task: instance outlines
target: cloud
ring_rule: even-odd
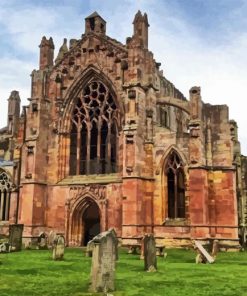
[[[149,45],[157,61],[161,62],[164,75],[170,80],[187,96],[190,86],[201,85],[203,101],[213,104],[228,104],[230,111],[230,118],[237,120],[239,127],[239,135],[242,142],[242,151],[247,155],[247,138],[245,134],[247,101],[245,97],[247,81],[247,60],[246,56],[247,42],[247,0],[220,0],[216,1],[187,0],[183,1],[139,0],[134,1],[130,0],[118,1],[113,0],[69,1],[34,1],[24,1],[24,5],[19,5],[17,9],[13,9],[13,4],[17,5],[18,1],[12,0],[0,5],[0,34],[8,35],[9,42],[0,44],[4,66],[0,73],[1,111],[3,107],[3,97],[7,97],[13,88],[20,88],[22,96],[29,96],[30,90],[30,79],[29,75],[33,68],[37,68],[39,50],[38,46],[43,35],[53,36],[57,51],[61,44],[64,37],[71,38],[79,38],[84,31],[84,18],[95,10],[99,12],[107,22],[107,34],[125,43],[126,37],[133,35],[132,23],[134,16],[138,9],[148,13],[150,26],[149,31]],[[0,126],[4,125],[1,117]],[[7,48],[6,52],[2,47]]]

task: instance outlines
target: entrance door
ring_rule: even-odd
[[[91,202],[85,210],[82,217],[84,228],[84,232],[83,237],[82,235],[83,240],[82,244],[85,246],[87,245],[88,241],[90,241],[92,238],[100,233],[100,218],[99,209],[96,203],[94,201],[92,204]]]

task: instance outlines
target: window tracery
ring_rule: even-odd
[[[0,171],[0,221],[8,221],[9,219],[10,197],[11,196],[12,184],[10,178],[4,171]]]
[[[102,83],[98,81],[91,81],[80,94],[75,103],[71,120],[72,125],[70,139],[70,175],[101,174],[116,172],[117,162],[117,140],[118,136],[117,129],[118,110],[112,95],[107,87]]]

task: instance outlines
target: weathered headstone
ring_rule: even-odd
[[[58,234],[54,240],[53,245],[53,260],[63,260],[64,256],[65,242],[64,236],[60,234]]]
[[[212,253],[211,254],[214,259],[216,259],[217,253],[218,255],[219,247],[219,241],[218,240],[214,240],[213,243],[212,249]]]
[[[53,244],[56,237],[56,233],[54,231],[50,231],[48,235],[47,240],[48,247],[49,249],[53,248]]]
[[[93,292],[103,292],[107,293],[107,292],[115,290],[115,286],[114,282],[115,278],[116,253],[115,237],[112,231],[107,231],[101,233],[92,239],[94,244],[93,247],[93,253],[91,271],[91,285],[90,290]]]
[[[213,263],[215,261],[210,255],[204,248],[201,244],[200,242],[196,241],[194,241],[196,250],[197,250],[196,262],[197,264],[200,263]]]
[[[144,237],[144,268],[145,270],[150,272],[158,270],[157,269],[157,265],[156,252],[156,248],[154,236],[151,234],[146,234]]]
[[[41,233],[38,239],[38,249],[46,249],[48,248],[47,241],[48,241],[47,236],[45,233]]]
[[[11,251],[20,251],[22,247],[22,238],[23,228],[23,224],[11,224],[13,225],[9,225],[9,242]]]

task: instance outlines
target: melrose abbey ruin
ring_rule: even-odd
[[[85,30],[80,39],[65,40],[54,60],[54,46],[52,38],[43,37],[40,44],[39,68],[31,72],[31,95],[28,106],[20,107],[19,91],[12,91],[8,100],[7,126],[0,129],[0,235],[8,235],[10,224],[23,224],[23,243],[31,242],[44,233],[56,232],[64,234],[67,246],[83,246],[99,232],[114,228],[119,239],[126,245],[137,244],[145,233],[153,233],[157,243],[169,246],[186,246],[194,239],[208,242],[217,238],[221,244],[230,248],[238,248],[246,242],[247,204],[247,158],[241,155],[236,121],[229,120],[227,105],[211,105],[203,101],[200,86],[191,87],[187,98],[165,77],[148,46],[148,35],[149,25],[147,15],[138,11],[133,20],[133,35],[123,44],[106,35],[106,21],[96,12],[85,18]]]

